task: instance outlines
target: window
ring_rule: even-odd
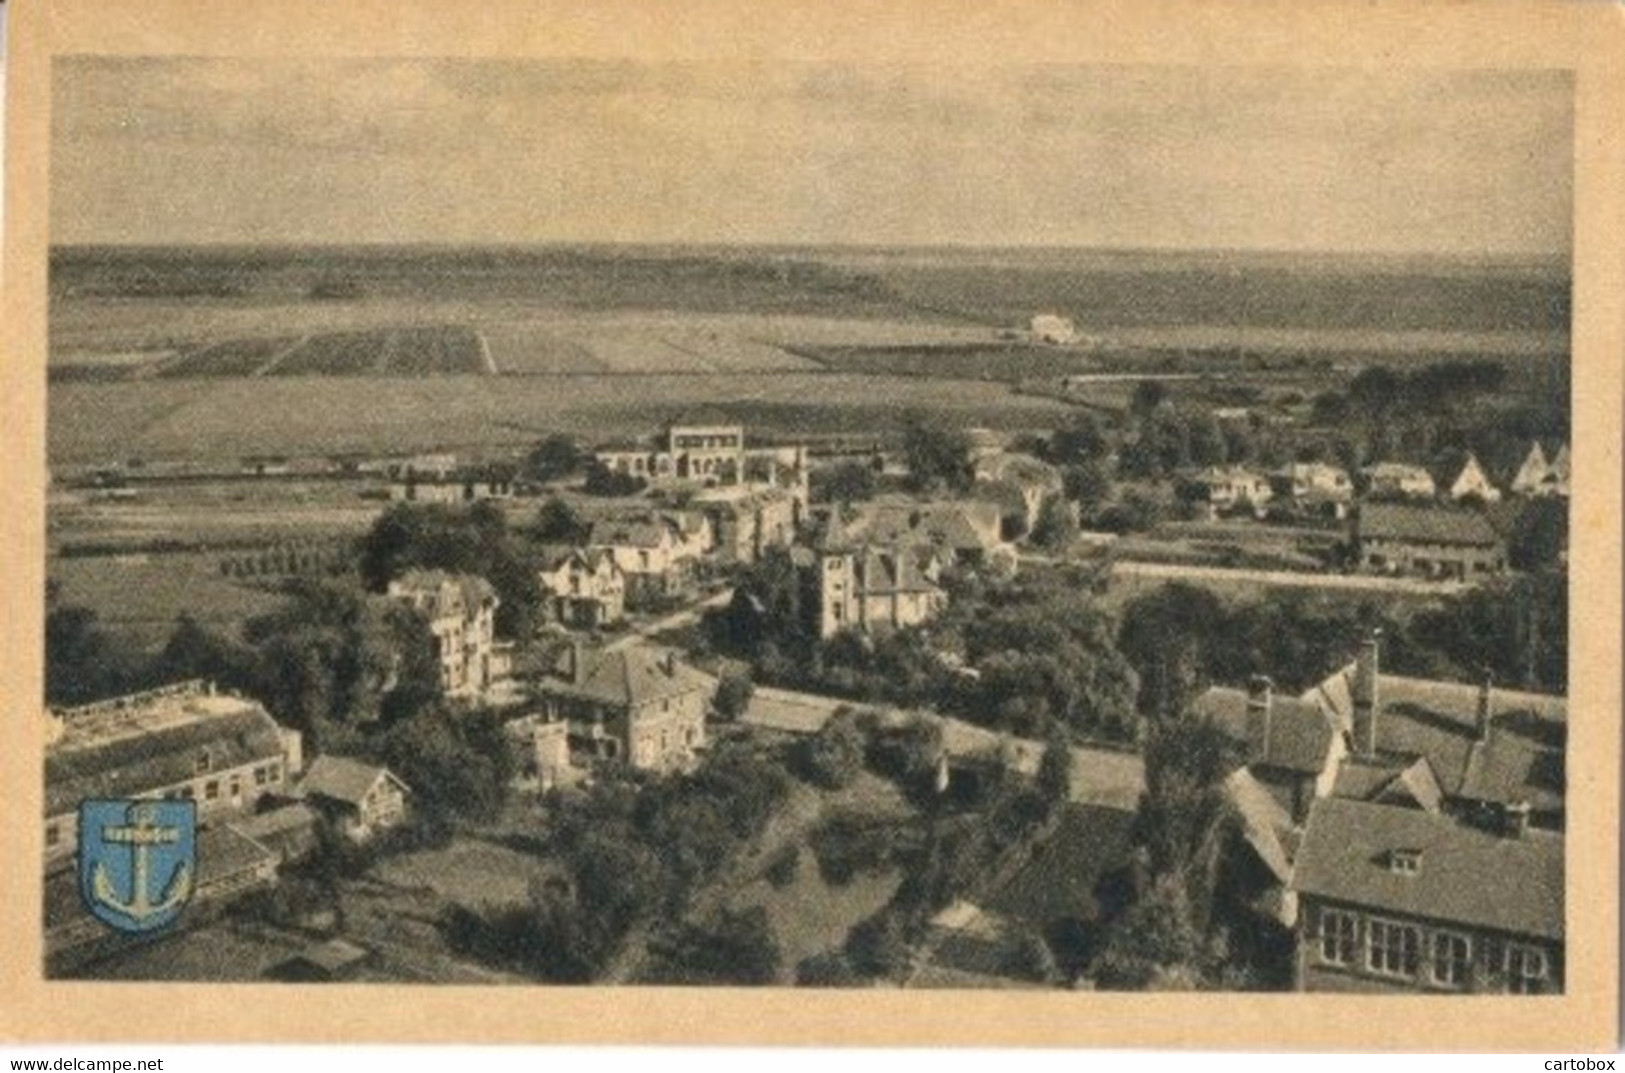
[[[1390,852],[1389,861],[1390,871],[1396,874],[1405,875],[1416,875],[1421,871],[1422,855],[1421,850],[1409,849],[1395,849]]]
[[[53,847],[59,844],[61,840],[61,832],[58,824],[48,824],[45,830],[45,844],[49,847]]]
[[[234,799],[241,797],[242,783],[241,776],[235,774],[230,777],[229,784],[229,796]]]
[[[1328,910],[1323,913],[1321,919],[1321,957],[1327,964],[1350,965],[1354,963],[1358,946],[1358,922],[1354,915],[1344,912]]]
[[[180,788],[179,792],[179,797],[184,800],[190,800],[195,799],[196,794],[194,786],[187,785]]]
[[[268,778],[270,782],[276,782],[281,780],[281,771],[280,764],[274,763],[268,765]]]
[[[1419,932],[1415,927],[1378,919],[1369,921],[1367,941],[1367,968],[1374,972],[1396,976],[1414,976],[1418,968],[1420,940]]]
[[[1466,936],[1449,932],[1436,932],[1433,937],[1433,959],[1431,973],[1434,983],[1452,987],[1464,987],[1468,981],[1471,967],[1471,942]]]
[[[1539,948],[1517,944],[1508,944],[1505,956],[1506,984],[1508,992],[1516,994],[1538,994],[1546,991],[1550,967],[1546,952]]]
[[[268,780],[268,768],[262,765],[254,768],[254,777],[256,786],[264,786]]]
[[[220,792],[220,785],[218,780],[210,780],[206,783],[205,790],[205,799],[212,801],[218,799]]]

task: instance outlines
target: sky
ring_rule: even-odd
[[[1572,242],[1572,78],[1563,72],[1024,65],[974,67],[796,62],[661,63],[551,60],[240,59],[68,57],[53,66],[51,221],[53,243],[566,242],[1059,246],[1153,249],[1246,249],[1567,256]]]

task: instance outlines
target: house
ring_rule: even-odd
[[[270,979],[291,982],[330,982],[354,979],[373,959],[373,952],[342,939],[335,938],[306,946],[294,955],[268,969],[265,974]]]
[[[812,525],[811,543],[814,548],[842,549],[867,545],[912,551],[920,564],[933,554],[946,566],[997,566],[1014,571],[1016,551],[1003,537],[1003,514],[998,504],[973,499],[920,501],[895,497],[885,497],[849,507],[830,507]]]
[[[549,599],[549,611],[552,618],[563,625],[587,629],[596,629],[617,623],[624,617],[626,586],[626,578],[611,552],[601,549],[566,548],[554,550],[546,556],[537,576],[540,589]]]
[[[619,762],[641,770],[667,770],[687,766],[706,742],[705,718],[715,692],[715,680],[678,659],[674,652],[636,643],[617,648],[589,647],[576,641],[562,650],[549,673],[534,685],[545,723],[567,723],[571,748],[590,757]]]
[[[505,660],[495,641],[494,616],[500,602],[490,584],[481,577],[415,569],[389,583],[387,596],[412,608],[426,619],[435,641],[442,688],[448,697],[481,696],[506,675]]]
[[[1271,475],[1272,487],[1277,496],[1290,499],[1294,505],[1308,514],[1321,515],[1338,520],[1344,519],[1354,498],[1354,487],[1348,471],[1340,467],[1318,462],[1291,463]]]
[[[76,852],[78,812],[81,801],[94,798],[171,798],[195,800],[201,825],[249,814],[264,796],[283,793],[302,767],[302,739],[298,732],[280,727],[260,704],[196,680],[48,713],[51,729],[45,752],[44,850],[47,861],[69,858]]]
[[[1536,441],[1531,444],[1529,452],[1510,485],[1510,490],[1514,495],[1533,498],[1554,496],[1565,497],[1569,496],[1570,470],[1569,448],[1567,444],[1562,445],[1553,460],[1548,462],[1540,443]]]
[[[1357,514],[1352,533],[1357,562],[1362,569],[1379,572],[1415,574],[1432,578],[1466,581],[1505,571],[1508,562],[1504,540],[1484,516],[1474,510],[1425,507],[1387,503],[1365,502]]]
[[[1433,477],[1425,468],[1401,463],[1381,462],[1365,468],[1361,472],[1367,483],[1367,496],[1378,499],[1433,499],[1437,493],[1437,487]]]
[[[1077,335],[1076,326],[1070,318],[1050,313],[1042,313],[1032,317],[1029,326],[1030,335],[1037,342],[1062,345],[1076,341]]]
[[[1205,694],[1196,704],[1243,745],[1247,761],[1223,786],[1263,880],[1248,889],[1266,915],[1291,928],[1294,983],[1303,990],[1381,992],[1536,992],[1561,990],[1563,970],[1563,847],[1566,727],[1566,699],[1499,689],[1487,676],[1477,686],[1380,674],[1380,639],[1375,633],[1362,642],[1356,659],[1284,706],[1271,700],[1266,681],[1255,681],[1243,705],[1232,691]],[[1323,756],[1322,770],[1311,773],[1313,756]]]
[[[1299,936],[1295,968],[1298,988],[1305,991],[1535,994],[1562,992],[1564,968],[1564,859],[1562,835],[1511,825],[1499,831],[1466,825],[1425,807],[1334,797],[1315,803],[1296,862],[1294,882],[1299,901]]]
[[[506,722],[504,729],[515,762],[512,789],[521,792],[544,793],[565,783],[576,771],[571,762],[568,737],[569,725],[563,720],[551,721],[542,713],[533,712]]]
[[[1212,466],[1185,478],[1181,485],[1181,496],[1187,500],[1205,508],[1210,518],[1235,512],[1245,512],[1262,518],[1265,505],[1273,499],[1274,493],[1270,480],[1264,475],[1240,466]]]
[[[724,564],[748,564],[756,562],[767,548],[788,547],[793,543],[803,519],[804,503],[786,489],[742,485],[708,489],[696,494],[691,505],[709,519],[714,535],[717,560]]]
[[[803,606],[816,617],[817,636],[826,639],[845,629],[872,632],[920,625],[941,612],[947,605],[947,594],[924,572],[914,552],[907,547],[866,545],[852,548],[796,549],[792,559],[807,597]]]
[[[1234,743],[1249,775],[1294,822],[1302,823],[1312,802],[1330,789],[1333,771],[1345,748],[1334,716],[1313,697],[1279,696],[1270,677],[1254,676],[1246,690],[1217,686],[1209,688],[1191,703],[1192,714],[1215,725]]]
[[[668,425],[657,447],[631,443],[606,447],[594,452],[598,462],[609,470],[660,485],[669,484],[712,487],[738,485],[785,488],[797,496],[805,510],[808,488],[808,467],[806,447],[794,446],[745,447],[745,427],[722,418],[701,416],[697,419]]]
[[[513,474],[510,469],[491,467],[443,472],[419,472],[407,466],[392,479],[388,497],[395,502],[435,503],[451,505],[512,498],[514,491]]]
[[[585,545],[588,552],[607,555],[624,578],[625,602],[628,607],[642,607],[685,591],[691,583],[699,556],[694,550],[700,539],[691,532],[687,537],[672,519],[652,510],[597,520],[592,525]]]
[[[976,484],[972,496],[1000,504],[1007,518],[1018,516],[1020,533],[1030,532],[1037,523],[1045,499],[1063,493],[1063,483],[1060,473],[1054,466],[1016,452],[997,451],[977,458],[973,464],[973,472]],[[1008,538],[1012,535],[1007,527],[1003,535]]]
[[[1448,484],[1448,495],[1451,500],[1458,502],[1469,498],[1486,503],[1493,503],[1499,501],[1501,495],[1476,457],[1470,451],[1465,457],[1457,474]]]
[[[365,841],[380,832],[398,825],[406,819],[408,786],[386,768],[339,756],[322,755],[315,760],[299,785],[298,792],[305,802],[328,818],[343,835],[355,841]]]

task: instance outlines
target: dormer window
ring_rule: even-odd
[[[1420,873],[1422,862],[1422,851],[1418,849],[1395,849],[1390,852],[1389,859],[1389,870],[1393,873],[1403,875],[1415,875]]]

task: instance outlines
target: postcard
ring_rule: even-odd
[[[1463,1050],[1612,1048],[1618,1031],[1619,577],[1625,33],[1607,6],[1382,4],[652,4],[21,1],[11,13],[6,162],[6,726],[1,1039],[104,1040],[849,1044]]]

